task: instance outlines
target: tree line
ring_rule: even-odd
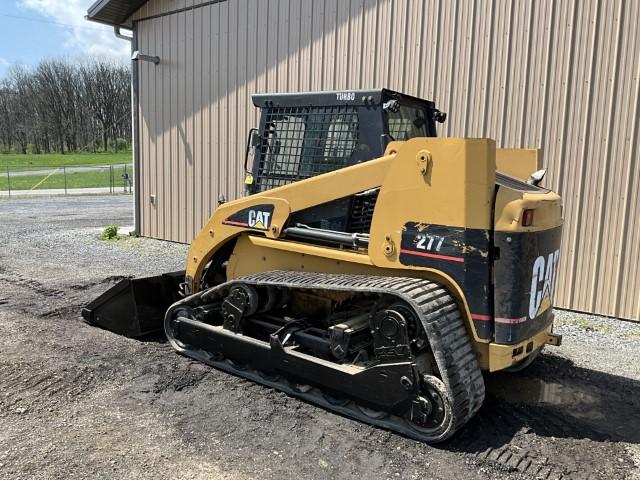
[[[0,153],[38,153],[114,150],[129,148],[131,135],[130,70],[129,66],[101,60],[72,61],[68,60],[47,60],[40,63],[34,68],[15,66],[10,69],[6,77],[0,81]]]

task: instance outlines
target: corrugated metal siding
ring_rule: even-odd
[[[252,92],[387,87],[434,100],[450,117],[439,133],[446,136],[492,137],[503,147],[542,147],[544,162],[550,169],[546,183],[564,196],[566,222],[557,303],[563,307],[640,320],[640,229],[638,221],[640,181],[639,153],[640,37],[637,30],[640,2],[605,0],[522,1],[494,0],[230,0],[217,3],[194,0],[151,0],[135,14],[140,50],[163,58],[160,65],[140,63],[141,169],[142,235],[188,242],[213,211],[219,193],[233,199],[241,194],[243,151],[247,129],[257,124],[257,113],[249,100]],[[151,194],[158,195],[156,207],[148,201]],[[176,10],[184,10],[167,16],[154,17]]]

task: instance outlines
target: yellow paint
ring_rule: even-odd
[[[440,138],[415,138],[401,144],[389,145],[397,150],[396,159],[384,180],[377,202],[371,229],[369,253],[375,265],[390,268],[407,268],[399,263],[399,247],[390,254],[384,248],[389,244],[399,246],[404,224],[411,221],[452,226],[487,229],[492,227],[491,206],[495,184],[495,142],[486,139]],[[424,149],[430,154],[432,165],[424,176],[420,171],[421,158]]]
[[[540,316],[543,313],[548,309],[552,307],[551,302],[548,292],[546,295],[542,300],[539,308],[537,312],[536,313],[536,317]]]
[[[279,250],[326,258],[350,263],[368,265],[373,265],[369,256],[364,253],[359,253],[338,248],[330,248],[311,245],[293,241],[277,240],[270,239],[259,236],[252,235],[240,238],[241,243],[246,241],[257,247],[264,247],[268,249]]]
[[[531,193],[521,192],[500,187],[496,200],[495,211],[495,230],[506,232],[531,232],[545,230],[557,227],[563,224],[561,197],[552,191],[544,191],[540,193]],[[522,216],[525,209],[534,209],[533,225],[527,227],[522,227]]]
[[[526,181],[532,173],[536,172],[542,168],[542,157],[540,149],[508,148],[498,148],[496,151],[496,169],[507,174],[522,180]]]
[[[484,370],[488,370],[492,372],[504,369],[519,362],[524,359],[529,355],[548,343],[549,336],[552,332],[552,325],[551,325],[530,338],[515,345],[504,345],[493,343],[488,344],[488,351],[484,357],[480,356],[480,368]],[[533,343],[530,353],[526,353],[526,346],[531,342]],[[523,352],[514,356],[514,351],[521,348]]]
[[[230,215],[245,208],[266,203],[273,203],[275,207],[270,230],[264,233],[271,238],[278,236],[290,213],[338,198],[380,186],[395,156],[390,155],[315,177],[293,183],[264,192],[227,202],[218,207],[207,223],[192,242],[189,251],[189,256],[197,256],[200,260],[197,265],[187,265],[186,276],[193,279],[194,287],[197,292],[204,267],[215,251],[234,237],[250,229],[221,223]],[[205,232],[215,230],[214,238]]]
[[[427,268],[409,268],[405,269],[377,267],[371,263],[368,255],[341,250],[279,240],[274,240],[252,235],[244,235],[239,237],[227,267],[227,278],[232,279],[254,273],[277,270],[304,271],[389,276],[398,276],[427,279],[443,286],[449,291],[457,302],[463,317],[466,321],[466,327],[476,346],[489,342],[478,338],[471,317],[469,308],[460,286],[449,276],[443,272]]]
[[[528,152],[503,151],[497,154],[494,141],[487,139],[442,138],[415,138],[404,142],[393,142],[389,144],[383,157],[307,179],[223,204],[214,213],[190,247],[186,275],[188,281],[192,280],[194,291],[198,291],[204,267],[216,251],[227,242],[238,238],[227,267],[227,275],[229,279],[253,273],[272,270],[284,270],[363,274],[425,278],[443,285],[456,300],[465,319],[468,331],[483,368],[490,369],[503,368],[519,360],[508,356],[503,346],[491,344],[477,337],[464,292],[448,275],[434,269],[404,266],[398,261],[403,227],[409,222],[481,229],[495,229],[505,231],[536,231],[562,224],[560,197],[551,192],[529,193],[500,188],[495,207],[495,221],[492,217],[497,155],[505,162],[528,170],[539,158]],[[353,250],[312,245],[289,240],[282,234],[291,213],[377,187],[380,191],[374,213],[368,249]],[[270,229],[263,231],[222,223],[226,218],[243,209],[266,203],[274,204]],[[521,227],[522,210],[535,208],[533,227]],[[534,337],[534,343],[545,339],[540,334]],[[517,172],[512,169],[511,174],[524,175],[524,170]],[[513,346],[508,346],[508,355],[512,354]]]

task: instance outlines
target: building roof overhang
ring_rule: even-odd
[[[86,19],[92,21],[104,24],[121,27],[131,28],[132,24],[129,19],[131,15],[143,5],[145,4],[147,0],[97,0],[88,8]]]

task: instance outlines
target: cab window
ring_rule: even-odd
[[[407,140],[416,137],[424,137],[429,136],[428,123],[425,117],[426,111],[422,108],[401,104],[397,111],[393,112],[387,112],[388,118],[389,135],[395,140]]]

